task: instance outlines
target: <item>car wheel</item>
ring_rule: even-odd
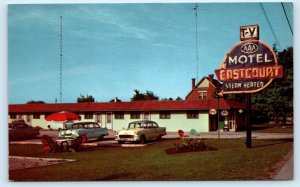
[[[162,140],[162,135],[159,135],[157,139],[158,141]]]
[[[123,144],[125,142],[123,141],[118,141],[119,144]]]
[[[146,138],[143,134],[142,136],[141,134],[140,141],[139,140],[140,144],[145,144],[146,140]]]

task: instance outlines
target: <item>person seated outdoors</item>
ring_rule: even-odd
[[[51,132],[53,130],[50,125],[48,125],[48,128]]]

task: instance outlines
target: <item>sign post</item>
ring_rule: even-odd
[[[275,53],[271,47],[259,39],[259,25],[251,25],[247,26],[240,26],[240,41],[231,48],[225,56],[221,65],[220,69],[215,70],[216,75],[219,81],[223,82],[221,89],[222,94],[230,94],[247,93],[247,119],[246,123],[247,129],[247,143],[246,141],[247,148],[251,148],[251,93],[254,93],[260,91],[268,86],[272,82],[274,78],[282,78],[283,74],[283,67],[280,65],[278,65],[277,58]]]
[[[247,148],[251,148],[252,146],[252,134],[251,119],[251,94],[249,94],[251,93],[247,94],[247,113],[246,120],[247,118],[246,127],[246,146]]]

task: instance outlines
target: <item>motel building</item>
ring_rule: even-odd
[[[38,104],[13,104],[9,105],[9,114],[8,116],[9,122],[19,119],[24,119],[26,123],[34,127],[38,126],[44,129],[49,128],[46,126],[54,124],[46,120],[46,116],[56,112],[69,111],[79,115],[81,119],[74,121],[94,121],[109,129],[116,131],[126,128],[129,122],[139,120],[152,120],[157,122],[159,126],[166,127],[168,132],[176,132],[180,129],[187,132],[193,129],[199,132],[208,132],[218,130],[218,117],[220,130],[225,130],[224,125],[230,131],[235,131],[244,128],[245,123],[246,103],[232,100],[218,99],[214,97],[216,88],[221,83],[215,79],[212,74],[207,77],[203,77],[196,85],[195,79],[192,79],[192,88],[184,100],[149,101],[119,102],[84,103]],[[220,111],[220,115],[217,114],[213,115],[210,114],[210,109],[215,109],[215,111]]]

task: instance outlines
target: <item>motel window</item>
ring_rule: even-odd
[[[130,115],[131,119],[140,119],[140,112],[131,112]]]
[[[115,112],[115,119],[124,119],[124,112]]]
[[[17,115],[15,114],[10,114],[10,119],[17,119]]]
[[[35,114],[37,113],[33,114],[33,119],[40,119],[40,114]]]
[[[171,117],[170,112],[171,111],[162,111],[158,114],[160,115],[160,119],[170,119],[170,115]]]
[[[202,100],[206,100],[207,98],[207,91],[200,91],[199,94],[199,99]]]
[[[199,112],[197,111],[188,111],[187,114],[187,119],[198,119],[199,117]]]
[[[93,113],[91,112],[86,112],[88,113],[84,113],[84,118],[87,119],[93,119]]]

